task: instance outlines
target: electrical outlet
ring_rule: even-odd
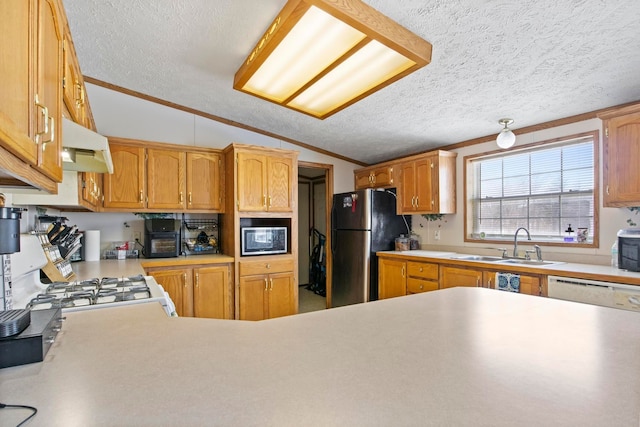
[[[434,233],[434,239],[436,240],[440,240],[440,230],[435,230]]]
[[[141,241],[141,232],[137,231],[134,231],[133,234],[133,240],[136,241]]]

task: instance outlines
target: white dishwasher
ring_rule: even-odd
[[[640,312],[640,286],[628,285],[617,283],[574,278],[568,277],[548,276],[548,297],[558,299],[623,309]]]

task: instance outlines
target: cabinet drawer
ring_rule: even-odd
[[[438,264],[427,263],[413,262],[407,262],[408,277],[416,277],[426,279],[438,280]]]
[[[413,278],[409,277],[407,280],[407,294],[419,293],[424,292],[438,290],[438,281],[433,281]]]
[[[281,260],[259,261],[241,261],[239,267],[239,276],[245,276],[276,273],[293,271],[294,267],[294,263],[293,259],[279,259]]]

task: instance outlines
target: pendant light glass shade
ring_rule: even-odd
[[[514,122],[512,119],[500,119],[499,124],[503,125],[504,129],[499,133],[496,139],[496,143],[500,148],[505,149],[512,147],[515,144],[516,138],[515,134],[507,127]]]
[[[431,44],[359,0],[289,0],[236,73],[233,88],[320,119],[324,119],[397,80],[429,64],[431,57]]]

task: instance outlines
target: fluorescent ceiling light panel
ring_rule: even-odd
[[[315,117],[323,119],[378,90],[396,80],[428,64],[431,58],[431,45],[425,41],[359,0],[289,0],[235,75],[234,88]]]

